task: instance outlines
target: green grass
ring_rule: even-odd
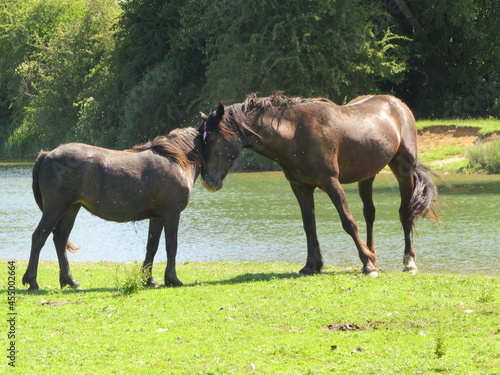
[[[476,127],[480,128],[479,133],[481,135],[486,135],[496,131],[500,131],[500,119],[490,118],[492,119],[449,119],[421,120],[417,121],[417,129],[421,130],[425,128],[430,126],[441,125],[445,125],[449,126],[454,125],[459,127],[463,126],[467,126]]]
[[[299,374],[500,374],[499,336],[500,332],[500,277],[483,275],[382,273],[378,278],[364,277],[358,271],[327,268],[320,276],[298,277],[299,265],[243,263],[186,263],[178,266],[178,274],[186,286],[181,288],[140,289],[127,296],[119,291],[121,281],[138,270],[139,264],[93,263],[72,263],[73,273],[83,290],[58,290],[58,267],[56,262],[41,262],[38,281],[43,290],[35,294],[17,290],[17,366],[8,373],[29,374]],[[330,324],[353,324],[363,329],[329,331],[324,329]],[[161,281],[165,264],[154,264],[154,277]],[[27,264],[20,261],[17,265],[18,286]],[[6,285],[2,285],[3,300],[7,302]],[[4,301],[4,316],[7,316],[8,305]],[[3,356],[3,369],[7,368],[7,358]]]

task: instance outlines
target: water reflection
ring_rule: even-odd
[[[298,268],[305,262],[306,247],[299,208],[285,178],[280,172],[231,174],[221,192],[209,193],[197,182],[189,206],[182,214],[179,238],[178,261],[254,261],[299,263]],[[493,256],[498,254],[500,239],[500,209],[499,204],[500,176],[445,176],[449,182],[461,186],[472,185],[468,191],[454,193],[440,187],[440,195],[448,207],[443,210],[441,226],[425,220],[419,220],[418,235],[414,238],[418,264],[423,272],[453,272],[499,274]],[[31,193],[31,166],[1,166],[0,171],[0,259],[28,259],[32,233],[41,216]],[[70,240],[83,249],[78,253],[69,255],[70,261],[143,261],[147,236],[147,221],[122,224],[103,221],[81,209]],[[402,268],[403,237],[398,217],[399,195],[396,182],[391,174],[382,174],[376,178],[374,196],[377,213],[375,232],[379,268],[393,272]],[[325,193],[319,192],[315,195],[319,239],[327,265],[361,268],[361,265],[353,241],[342,229],[337,213]],[[345,189],[351,209],[364,235],[362,208],[355,185],[346,185]],[[55,250],[50,239],[40,254],[42,260],[57,260]],[[162,239],[156,261],[166,261],[164,243]]]

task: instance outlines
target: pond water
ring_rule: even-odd
[[[229,175],[222,190],[216,193],[207,192],[197,180],[190,203],[182,215],[179,236],[178,262],[245,261],[298,263],[297,271],[306,260],[306,244],[299,207],[287,182],[281,172],[233,173]],[[446,175],[446,180],[458,187],[469,187],[463,191],[453,192],[439,184],[440,198],[446,205],[442,209],[440,226],[423,218],[417,222],[417,234],[414,238],[418,266],[422,272],[447,272],[500,274],[496,256],[500,255],[500,176],[472,175]],[[41,216],[31,191],[31,165],[1,165],[0,170],[0,259],[25,260],[29,258],[31,236]],[[91,215],[82,209],[77,219],[70,240],[82,249],[77,253],[69,255],[69,261],[142,261],[145,254],[148,222],[122,223],[107,222]],[[403,240],[402,229],[398,218],[399,194],[396,181],[391,173],[382,173],[377,177],[374,187],[374,199],[377,211],[374,233],[378,255],[378,266],[385,271],[402,270]],[[325,194],[319,191],[315,194],[318,234],[326,264],[345,268],[361,266],[353,241],[342,229],[337,212]],[[351,209],[364,236],[362,206],[357,194],[357,184],[344,186]],[[41,253],[41,260],[58,260],[50,238]],[[166,260],[163,239],[156,257],[157,262]]]

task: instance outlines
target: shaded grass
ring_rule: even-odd
[[[328,267],[322,274],[310,277],[299,277],[296,272],[300,265],[247,263],[186,263],[178,266],[178,274],[187,287],[178,288],[142,289],[128,296],[119,293],[115,280],[117,273],[135,272],[139,264],[91,263],[73,263],[73,274],[84,290],[58,290],[57,262],[41,262],[39,276],[40,292],[33,295],[21,289],[17,292],[18,332],[18,365],[13,373],[53,374],[58,373],[101,374],[230,374],[432,374],[437,373],[497,374],[500,367],[498,340],[500,329],[499,277],[479,275],[382,273],[379,278],[366,278],[357,271]],[[322,329],[328,324],[353,324],[367,329],[357,331],[330,331]],[[161,281],[165,264],[154,264],[154,277]],[[28,262],[17,263],[19,280]],[[5,284],[0,293],[5,297]],[[40,301],[54,301],[45,305]]]

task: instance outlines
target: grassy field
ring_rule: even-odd
[[[8,368],[8,358],[4,355],[0,373],[33,374],[353,374],[500,374],[500,277],[483,275],[382,273],[378,278],[364,277],[356,270],[328,268],[320,276],[298,277],[299,265],[243,263],[189,263],[178,265],[179,278],[187,285],[181,288],[133,289],[139,264],[95,263],[73,263],[73,274],[83,289],[78,291],[58,289],[58,263],[41,261],[39,276],[40,292],[30,295],[19,283],[28,264],[19,260],[16,271],[17,289],[15,336],[16,368]],[[5,320],[9,311],[6,283],[1,286]],[[155,264],[154,275],[160,282],[165,264]],[[4,323],[4,349],[8,350],[7,323]],[[6,277],[7,282],[7,261],[3,261]]]

